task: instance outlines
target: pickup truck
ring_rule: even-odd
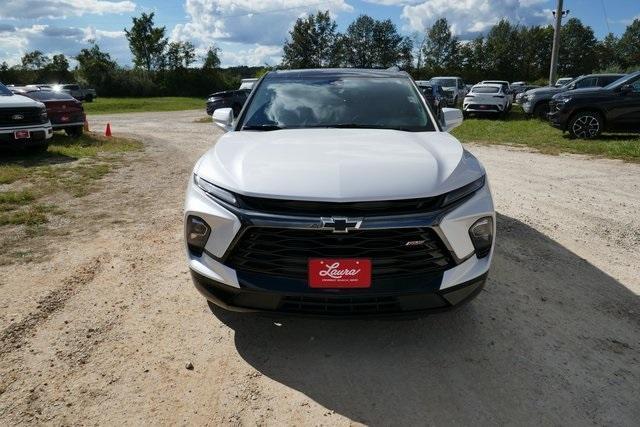
[[[36,150],[46,150],[48,146],[48,140],[52,137],[53,133],[52,126],[48,117],[45,105],[25,96],[15,94],[0,82],[0,147],[9,149],[20,148],[26,148]]]
[[[83,88],[77,84],[60,84],[52,86],[54,91],[63,92],[67,93],[72,96],[76,99],[80,101],[92,102],[97,96],[95,89],[89,88]]]

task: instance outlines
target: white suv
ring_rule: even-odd
[[[499,84],[477,84],[472,87],[470,91],[465,97],[463,103],[463,112],[465,117],[471,113],[486,113],[500,115],[504,115],[508,112],[509,106],[509,95],[504,91],[504,87]]]
[[[195,287],[211,302],[234,311],[272,311],[321,315],[368,315],[407,313],[446,310],[476,296],[484,285],[493,254],[495,227],[494,205],[483,166],[447,131],[462,122],[461,110],[444,109],[444,126],[434,118],[418,88],[406,73],[380,70],[331,69],[274,71],[260,79],[236,121],[230,108],[214,110],[213,121],[227,131],[197,162],[188,186],[184,211],[186,252]]]

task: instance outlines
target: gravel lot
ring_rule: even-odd
[[[183,252],[181,211],[186,183],[194,161],[221,135],[208,123],[194,123],[202,111],[91,116],[91,127],[102,130],[108,120],[115,134],[135,135],[145,142],[145,152],[132,155],[132,161],[105,178],[101,192],[69,201],[66,209],[77,214],[64,232],[34,240],[48,254],[41,262],[0,266],[0,426],[19,423],[86,424],[184,424],[409,425],[468,424],[497,425],[638,425],[640,410],[640,165],[574,156],[550,156],[497,146],[468,146],[487,167],[499,214],[497,249],[487,287],[474,302],[456,311],[415,320],[359,320],[277,319],[212,312],[191,284]]]

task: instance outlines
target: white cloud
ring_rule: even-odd
[[[87,41],[91,39],[96,40],[104,51],[109,52],[112,56],[120,61],[125,62],[129,60],[129,54],[128,45],[122,31],[106,31],[88,27],[84,28],[76,27],[61,27],[37,24],[26,27],[14,27],[3,23],[0,27],[0,57],[11,65],[19,63],[22,56],[28,51],[39,50],[48,55],[56,53],[62,53],[71,58],[77,54],[83,48],[87,47]]]
[[[504,18],[515,24],[531,25],[551,22],[551,14],[547,14],[541,6],[547,0],[427,0],[419,4],[413,5],[407,5],[403,7],[402,17],[405,21],[408,30],[423,32],[439,18],[445,17],[451,26],[453,33],[462,37],[470,37],[486,31],[496,24],[500,19]]]
[[[288,35],[288,31],[299,16],[319,10],[328,10],[334,14],[343,11],[350,11],[354,9],[343,0],[328,0],[322,3],[306,0],[185,0],[185,8],[188,18],[188,23],[176,25],[171,34],[171,40],[190,40],[201,50],[213,44],[234,43],[235,49],[230,51],[222,46],[222,65],[238,64],[244,57],[253,64],[276,63],[281,55],[281,47]]]
[[[224,66],[246,65],[251,66],[275,65],[281,62],[282,50],[281,46],[277,46],[257,45],[252,48],[246,48],[244,49],[240,46],[222,45],[221,57],[221,61]]]
[[[120,1],[96,0],[3,0],[0,10],[0,18],[9,19],[27,19],[50,18],[64,18],[72,16],[81,16],[87,14],[113,14],[131,12],[135,10],[136,4],[131,1],[126,0]]]

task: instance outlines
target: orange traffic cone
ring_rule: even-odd
[[[105,132],[105,136],[107,137],[111,137],[112,135],[111,130],[110,123],[107,123],[106,129]]]

